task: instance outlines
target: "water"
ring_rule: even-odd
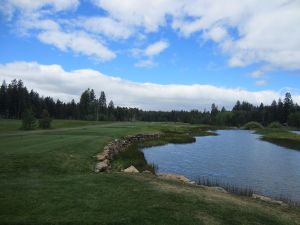
[[[171,144],[147,148],[144,151],[147,162],[156,164],[158,167],[158,173],[174,173],[183,175],[195,181],[200,177],[207,177],[243,187],[251,187],[258,193],[273,197],[287,197],[296,201],[300,201],[300,151],[293,150],[260,140],[258,135],[249,131],[241,130],[219,130],[217,136],[196,137],[196,143],[186,144]]]
[[[293,133],[298,134],[300,135],[300,131],[292,131]]]

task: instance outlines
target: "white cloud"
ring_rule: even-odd
[[[143,27],[146,32],[152,32],[157,31],[159,27],[166,25],[166,16],[169,14],[174,14],[175,10],[179,10],[180,5],[181,5],[179,0],[128,0],[124,1],[114,0],[92,0],[95,4],[108,12],[109,16],[120,21],[130,26],[134,26]]]
[[[139,58],[139,61],[133,65],[136,67],[145,68],[150,68],[158,65],[154,62],[153,58],[158,55],[162,52],[169,47],[169,43],[167,41],[161,40],[149,45],[144,49],[134,48],[130,50],[131,55],[135,57]],[[146,56],[146,60],[141,58],[145,58]]]
[[[76,9],[79,5],[79,0],[3,0],[1,3],[0,7],[0,11],[1,11],[5,14],[11,18],[17,9],[23,13],[27,13],[28,14],[43,9],[42,11],[52,11],[56,12],[60,11],[71,10]],[[47,10],[44,9],[47,8]]]
[[[175,0],[155,0],[151,1],[143,0],[129,0],[121,2],[117,0],[94,0],[95,4],[108,12],[109,16],[132,26],[142,27],[147,31],[156,31],[161,27],[166,26],[168,16],[173,29],[179,31],[183,36],[188,37],[192,34],[197,33],[204,39],[210,39],[218,43],[223,52],[228,55],[229,59],[228,61],[230,66],[239,66],[243,67],[252,64],[259,63],[263,63],[276,69],[296,70],[300,70],[300,29],[298,29],[300,22],[300,1],[296,0],[277,0],[271,1],[249,0],[227,0],[226,3],[216,0],[189,0],[185,1]]]
[[[102,62],[114,59],[116,55],[113,51],[107,48],[97,36],[88,33],[84,31],[78,31],[74,30],[66,31],[61,31],[64,30],[59,23],[53,20],[49,19],[40,19],[39,16],[28,17],[26,20],[21,20],[18,22],[19,30],[21,34],[31,35],[33,33],[40,42],[54,46],[59,49],[63,51],[71,51],[77,54],[85,55],[96,59]],[[31,32],[32,31],[38,31],[36,32]]]
[[[65,22],[65,20],[48,18],[49,10],[52,11],[71,10],[77,8],[79,4],[79,0],[60,0],[62,1],[50,0],[32,1],[26,0],[14,0],[10,1],[6,1],[2,9],[11,8],[11,13],[18,9],[20,12],[16,23],[18,31],[19,32],[24,35],[34,36],[42,42],[54,46],[63,51],[69,51],[90,57],[102,62],[114,59],[116,55],[113,51],[106,47],[101,38],[95,34],[91,34],[83,30],[73,29],[74,25],[70,25],[72,21]],[[124,35],[128,35],[124,29],[117,31],[117,22],[107,18],[98,25],[102,25],[102,33],[106,35],[113,35],[117,36],[121,34]],[[91,17],[90,20],[80,21],[83,22],[82,26],[86,26],[87,29],[91,30],[95,29],[95,22]],[[110,30],[108,26],[112,26]],[[94,33],[98,33],[95,30]]]
[[[167,48],[169,47],[169,43],[165,41],[161,41],[163,40],[156,42],[148,46],[145,50],[145,55],[149,57],[152,57],[159,54]]]
[[[59,49],[63,51],[71,50],[76,53],[82,54],[93,57],[101,61],[105,61],[110,60],[116,57],[115,53],[110,50],[106,47],[99,41],[97,39],[90,36],[83,32],[64,32],[57,30],[47,30],[42,32],[38,35],[38,39],[43,42],[49,44],[53,45]]]
[[[134,64],[135,67],[146,68],[150,68],[156,66],[156,64],[153,60],[149,59],[145,60],[141,60]]]
[[[238,99],[242,101],[245,100],[258,105],[261,101],[265,104],[270,104],[272,100],[280,98],[280,93],[268,90],[253,92],[237,88],[228,88],[197,84],[187,85],[169,84],[165,85],[150,83],[142,83],[132,82],[119,78],[106,75],[94,70],[86,69],[70,71],[66,71],[59,65],[42,65],[35,62],[14,62],[6,64],[0,64],[0,80],[4,79],[8,82],[15,78],[23,80],[29,89],[34,89],[45,96],[50,95],[65,100],[69,100],[73,98],[77,100],[82,91],[87,88],[94,88],[97,92],[103,90],[106,92],[108,99],[112,99],[117,105],[135,107],[154,110],[188,109],[209,109],[212,102],[220,106],[224,106],[228,108],[232,107]],[[300,96],[294,96],[294,100],[299,103]]]
[[[242,67],[259,63],[276,69],[293,70],[300,70],[300,31],[299,27],[300,21],[300,0],[271,0],[267,1],[255,0],[229,0],[225,3],[219,0],[132,0],[121,1],[117,0],[91,0],[94,4],[104,10],[107,15],[94,15],[90,17],[68,18],[64,19],[69,21],[69,25],[65,24],[63,31],[70,34],[84,32],[91,38],[96,35],[111,40],[126,39],[154,32],[159,32],[161,28],[171,28],[180,34],[188,38],[193,34],[206,40],[213,40],[224,54],[228,57],[229,66]],[[27,0],[2,0],[0,10],[8,16],[17,11],[21,12],[20,20],[26,21],[32,14],[36,14],[39,20],[37,25],[46,31],[57,25],[49,23],[52,20],[61,26],[60,11],[73,10],[77,8],[80,0],[41,0],[37,1]],[[149,56],[157,51],[149,50]]]
[[[254,83],[258,86],[263,86],[267,85],[267,82],[264,80],[259,80]]]
[[[134,29],[126,25],[125,25],[118,21],[111,18],[105,17],[83,17],[79,19],[74,21],[75,25],[81,27],[90,32],[98,34],[104,35],[107,37],[117,39],[126,39],[130,37],[133,33]]]
[[[260,70],[256,70],[258,71],[254,71],[249,75],[254,78],[259,78],[263,76],[264,74],[264,72]]]
[[[222,41],[227,36],[227,32],[224,28],[220,27],[214,27],[208,31],[205,35],[206,38],[209,39],[214,40],[212,41],[218,42]]]

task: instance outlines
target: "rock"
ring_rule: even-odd
[[[106,159],[107,155],[102,153],[100,155],[99,153],[96,157],[96,158],[98,161],[102,161]]]
[[[125,173],[139,173],[139,172],[135,167],[131,165],[131,166],[124,170]]]
[[[138,134],[134,136],[128,136],[122,139],[116,139],[111,142],[104,147],[103,152],[95,156],[97,161],[101,161],[96,165],[95,169],[95,172],[99,172],[106,171],[110,166],[110,160],[112,160],[115,156],[121,152],[126,150],[130,145],[139,141],[150,140],[152,140],[160,137],[160,133],[156,133],[154,134],[148,134],[142,135],[144,134]],[[134,172],[138,172],[139,171],[135,168]],[[128,169],[131,167],[127,168]]]
[[[282,205],[286,205],[284,202],[276,200],[274,200],[271,198],[266,196],[255,194],[253,194],[252,197],[256,199],[262,200],[263,201],[277,204]]]
[[[96,164],[95,168],[95,172],[97,173],[102,172],[108,169],[109,165],[109,164],[108,160],[103,160],[105,161],[102,161]]]
[[[148,174],[152,174],[152,172],[148,170],[145,170],[141,173]]]
[[[160,177],[164,179],[174,180],[179,181],[185,183],[190,183],[191,181],[189,179],[182,175],[173,174],[169,173],[161,173],[163,174],[159,174],[159,178]]]

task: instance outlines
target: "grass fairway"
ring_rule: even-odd
[[[71,121],[54,121],[52,129],[47,131],[39,130],[25,132],[18,130],[21,121],[7,120],[0,120],[0,225],[11,224],[37,225],[50,224],[74,224],[79,225],[90,224],[155,225],[176,224],[181,225],[192,224],[300,224],[300,209],[266,203],[245,197],[235,196],[211,191],[198,187],[167,181],[161,180],[151,175],[127,175],[119,173],[105,174],[94,174],[93,169],[95,162],[94,156],[111,140],[130,134],[164,131],[171,131],[179,134],[188,132],[193,126],[184,124],[166,123],[147,123],[135,122],[131,123]]]

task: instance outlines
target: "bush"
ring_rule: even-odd
[[[299,112],[297,113],[293,113],[288,116],[288,124],[289,126],[300,127],[300,114]]]
[[[36,128],[36,119],[32,111],[33,110],[27,110],[23,113],[22,118],[22,124],[21,129],[24,130],[32,130]]]
[[[276,121],[277,122],[271,122],[268,126],[268,128],[282,128],[283,127],[282,124]]]
[[[39,127],[43,129],[47,129],[51,128],[51,125],[52,119],[51,119],[49,114],[47,110],[43,110],[41,118],[39,121]]]
[[[260,124],[260,123],[253,121],[246,123],[243,127],[245,128],[243,129],[252,130],[263,129],[263,125]]]

